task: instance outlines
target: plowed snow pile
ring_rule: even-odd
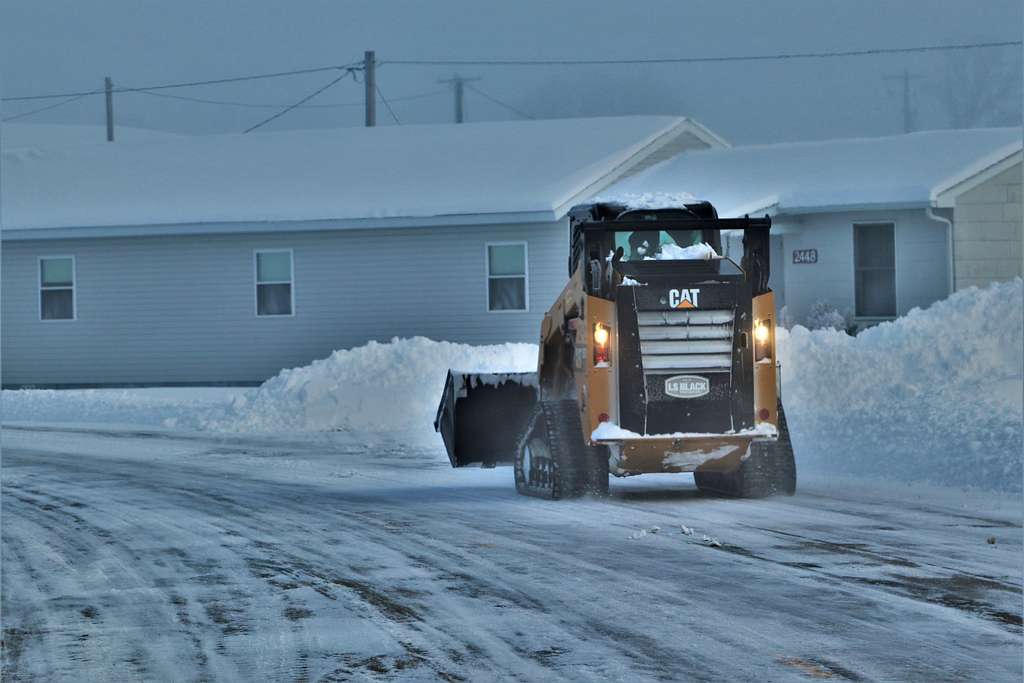
[[[779,330],[784,399],[800,471],[1017,491],[1022,488],[1022,393],[1024,389],[1024,305],[1021,279],[1013,282],[959,292],[948,299],[852,337],[838,331]],[[441,446],[431,426],[448,368],[487,373],[533,371],[538,348],[531,344],[471,346],[416,337],[342,350],[307,366],[284,371],[257,388],[243,393],[212,390],[197,395],[194,390],[3,391],[4,421],[61,422],[111,422],[156,425],[174,429],[281,434],[300,432],[346,432],[361,442],[389,440]]]
[[[1022,282],[1019,278],[1012,282],[961,291],[923,311],[916,309],[900,319],[867,330],[854,337],[832,330],[811,331],[797,326],[787,336],[780,330],[780,358],[783,365],[783,397],[800,469],[861,476],[1020,491],[1022,486],[1022,393],[1024,389],[1024,329]]]
[[[394,339],[389,343],[371,342],[361,347],[336,351],[327,358],[299,368],[285,370],[256,389],[236,398],[227,409],[213,412],[197,420],[200,428],[219,431],[293,432],[300,431],[336,431],[355,432],[362,438],[400,438],[405,441],[423,442],[436,439],[432,426],[448,368],[481,373],[531,371],[536,369],[537,347],[529,343],[476,346],[434,341],[421,337],[409,339]]]

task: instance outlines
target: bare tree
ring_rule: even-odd
[[[940,80],[932,84],[928,89],[946,115],[949,125],[956,128],[1021,125],[1021,63],[1019,51],[1014,51],[1010,58],[1000,52],[974,51],[967,53],[953,53],[946,56]]]

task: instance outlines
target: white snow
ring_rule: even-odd
[[[800,471],[847,477],[1021,491],[1024,376],[1021,279],[983,289],[970,288],[930,307],[851,336],[835,330],[778,329],[784,403]],[[484,381],[500,381],[507,372],[533,372],[538,348],[530,343],[478,347],[413,338],[343,350],[305,367],[286,370],[257,389],[189,389],[53,391],[2,391],[3,422],[136,424],[181,430],[267,434],[333,434],[364,442],[391,440],[441,447],[432,423],[448,368],[485,374]],[[603,423],[591,434],[593,439],[692,438],[711,435],[688,433],[641,436],[610,423]]]
[[[109,143],[106,138],[106,125],[6,123],[0,129],[0,136],[4,149],[11,149],[17,147],[30,147],[38,149],[53,149],[90,144],[100,145],[181,140],[189,136],[176,133],[125,126],[115,126],[115,143]]]
[[[124,425],[151,427],[171,425],[225,405],[247,391],[241,387],[199,387],[195,388],[151,388],[56,390],[5,390],[0,393],[0,414],[4,423],[62,423]]]
[[[668,243],[662,245],[660,250],[656,255],[656,260],[708,260],[721,258],[710,244],[702,243],[685,247],[681,247],[675,244]],[[647,256],[644,260],[655,260]]]
[[[628,276],[624,276],[622,280],[619,284],[619,286],[643,286],[644,284]]]
[[[684,439],[722,436],[723,434],[699,432],[681,432],[658,434],[640,434],[619,426],[613,422],[609,421],[600,423],[591,433],[591,439],[595,441],[621,440],[628,439]],[[761,436],[766,437],[776,436],[776,431],[774,426],[768,423],[760,423],[754,427],[742,430],[725,432],[728,436],[755,437]]]
[[[536,370],[537,346],[525,343],[478,346],[433,341],[422,337],[394,340],[388,343],[371,342],[358,348],[337,351],[327,358],[303,367],[283,371],[257,389],[235,399],[227,408],[210,411],[193,418],[190,424],[203,430],[262,433],[339,431],[355,434],[364,439],[401,438],[406,442],[437,442],[432,426],[448,370],[452,368],[465,372],[492,374],[492,381],[498,381],[504,372],[531,372]]]
[[[683,189],[711,202],[723,217],[763,212],[775,205],[780,212],[848,206],[927,204],[935,190],[984,159],[1021,146],[1021,127],[928,131],[885,137],[828,140],[689,151],[620,181],[601,193],[602,199],[625,201],[649,196],[654,202],[669,201]]]
[[[586,200],[586,193],[609,183],[659,145],[685,132],[690,124],[683,118],[658,116],[619,117],[309,130],[233,135],[192,136],[166,141],[88,145],[55,149],[22,147],[5,150],[2,156],[4,219],[5,229],[323,220],[368,219],[391,226],[385,219],[463,215],[536,214],[532,220],[556,220],[569,202]]]
[[[989,494],[959,497],[909,487],[882,495],[886,483],[858,490],[802,476],[799,495],[759,500],[722,500],[700,495],[687,475],[657,475],[613,481],[609,498],[552,502],[516,495],[510,468],[451,470],[441,450],[231,435],[56,428],[3,430],[3,575],[4,676],[12,680],[425,681],[445,680],[598,681],[687,680],[702,669],[723,680],[806,680],[784,657],[817,657],[862,680],[960,680],[966,670],[978,681],[1021,680],[1020,615],[1021,555],[1020,502]],[[856,648],[847,648],[841,634],[855,634]]]
[[[928,482],[948,486],[974,486],[1020,492],[1022,483],[1024,364],[1022,282],[1020,278],[1007,283],[961,291],[925,310],[917,309],[893,322],[881,324],[852,337],[836,330],[778,329],[783,383],[782,395],[800,469],[873,478]]]
[[[674,207],[679,207],[700,201],[698,198],[686,192],[631,192],[610,194],[606,192],[594,198],[594,202],[606,202],[624,204],[628,210],[660,209]]]

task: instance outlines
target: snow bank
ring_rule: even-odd
[[[192,426],[207,430],[241,432],[283,432],[334,431],[357,432],[361,438],[399,438],[406,442],[433,442],[436,438],[432,426],[448,368],[469,372],[492,373],[533,371],[536,367],[537,346],[523,343],[479,346],[434,341],[421,337],[393,340],[388,343],[373,342],[352,349],[335,351],[331,356],[303,367],[286,370],[257,388],[235,399],[229,407],[201,416]]]
[[[800,470],[908,481],[923,481],[946,486],[973,486],[1019,492],[1022,487],[1024,360],[1022,280],[961,291],[925,310],[915,309],[903,318],[868,329],[855,337],[833,330],[810,331],[798,326],[788,333],[779,329],[784,401]]]
[[[120,425],[159,427],[191,419],[216,407],[225,405],[246,390],[238,387],[218,388],[152,388],[61,390],[4,390],[0,395],[0,414],[5,423],[64,423]]]

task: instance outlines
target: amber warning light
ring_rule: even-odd
[[[600,367],[607,367],[609,364],[609,351],[610,329],[602,323],[596,323],[594,330],[594,365]]]

